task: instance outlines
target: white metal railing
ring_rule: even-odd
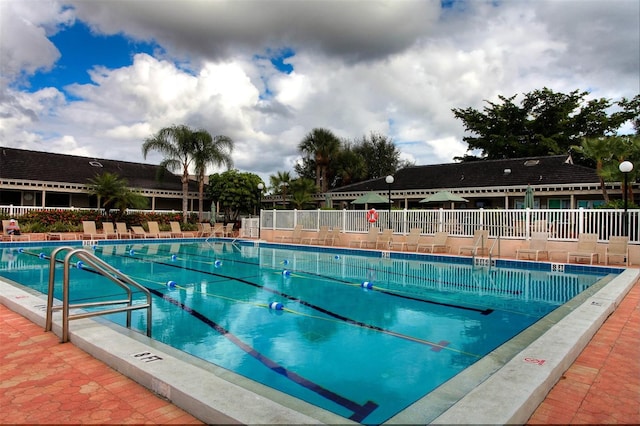
[[[610,236],[624,235],[625,212],[620,209],[526,209],[492,210],[478,209],[446,210],[392,210],[389,218],[389,210],[378,210],[379,216],[375,226],[388,229],[390,222],[395,234],[407,234],[411,228],[417,227],[421,229],[423,234],[433,234],[438,231],[447,231],[452,236],[471,237],[477,228],[488,229],[491,238],[499,237],[503,239],[529,239],[532,232],[548,232],[550,240],[565,241],[575,241],[581,233],[597,233],[599,241],[607,241]],[[316,231],[323,225],[340,228],[347,233],[366,233],[372,224],[367,221],[367,210],[262,210],[260,215],[261,229],[278,230],[292,230],[295,225],[301,223],[304,229]],[[626,216],[628,233],[631,244],[640,244],[640,209],[627,210]]]

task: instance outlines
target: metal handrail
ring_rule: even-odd
[[[62,331],[61,344],[68,341],[69,320],[121,312],[127,312],[126,324],[127,328],[131,329],[131,311],[141,309],[147,309],[147,323],[146,336],[151,337],[152,314],[151,305],[151,294],[149,290],[96,256],[92,253],[82,248],[64,247],[58,247],[51,252],[50,263],[45,331],[52,331],[52,318],[54,310],[62,310]],[[70,262],[75,257],[84,262],[101,275],[107,278],[127,292],[127,299],[84,303],[69,305],[69,294]],[[62,305],[53,307],[56,257],[60,251],[67,251],[64,261],[63,286],[63,296]],[[101,306],[116,305],[126,304],[127,306],[90,312],[85,312],[73,314],[69,313],[70,309]],[[146,303],[133,305],[133,293],[131,287],[134,287],[145,295]]]

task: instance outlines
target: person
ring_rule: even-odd
[[[9,223],[7,227],[7,234],[10,235],[19,235],[21,234],[19,225],[15,219],[10,219]]]

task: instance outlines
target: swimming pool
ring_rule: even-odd
[[[471,266],[469,258],[403,255],[381,258],[379,253],[341,250],[287,249],[282,246],[201,242],[177,244],[96,245],[95,253],[148,288],[158,297],[154,300],[153,337],[186,352],[355,421],[366,423],[382,423],[471,365],[614,270],[564,266],[564,272],[550,272],[551,266],[520,262],[507,269],[499,266],[490,269]],[[19,250],[3,249],[2,276],[45,293],[48,275],[42,273],[48,262],[40,257],[53,249],[45,246]],[[102,279],[85,269],[73,269],[72,280],[82,280],[72,288],[72,300],[85,301],[110,296],[95,291]],[[139,314],[133,324],[144,331],[144,315]],[[525,265],[539,267],[534,270],[524,269]]]

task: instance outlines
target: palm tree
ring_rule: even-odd
[[[146,139],[142,146],[142,152],[145,159],[147,155],[150,151],[158,151],[166,157],[160,163],[161,168],[160,173],[163,169],[176,170],[182,168],[181,182],[183,195],[182,199],[183,223],[187,223],[188,197],[189,169],[193,162],[193,153],[195,152],[194,133],[191,129],[184,125],[176,125],[159,130],[153,137]]]
[[[296,209],[301,209],[313,203],[313,199],[312,195],[316,193],[318,189],[313,180],[304,178],[300,178],[292,181],[291,184],[291,202]]]
[[[276,175],[270,176],[270,185],[275,194],[281,194],[283,202],[283,208],[286,209],[287,195],[287,189],[291,183],[291,177],[289,172],[282,172],[278,171]]]
[[[148,199],[139,192],[135,192],[129,189],[126,179],[121,178],[115,174],[106,172],[89,180],[89,192],[98,197],[98,202],[105,210],[105,214],[108,219],[111,208],[118,208],[122,216],[127,208],[145,208],[148,204]]]
[[[121,194],[123,194],[127,189],[127,181],[119,177],[118,175],[106,172],[89,179],[89,193],[98,197],[98,206],[104,208],[105,210],[106,217],[109,217],[110,210],[115,206]]]
[[[199,190],[198,198],[199,202],[199,220],[202,221],[203,209],[203,204],[204,184],[206,169],[208,165],[220,166],[224,165],[229,169],[234,166],[231,156],[234,147],[234,143],[232,139],[223,135],[218,135],[213,138],[207,130],[200,130],[194,133],[195,148],[193,154],[196,174],[198,178]]]
[[[606,189],[605,181],[605,177],[603,173],[603,166],[613,159],[613,153],[610,148],[610,142],[609,138],[584,138],[582,141],[580,146],[572,146],[575,150],[596,163],[596,171],[598,175],[605,203],[609,203],[609,196]]]
[[[335,155],[339,152],[340,146],[340,141],[330,130],[321,128],[315,128],[301,141],[298,147],[300,151],[304,153],[308,156],[314,156],[316,165],[316,184],[324,194],[328,188],[328,179],[327,172],[329,164]]]

